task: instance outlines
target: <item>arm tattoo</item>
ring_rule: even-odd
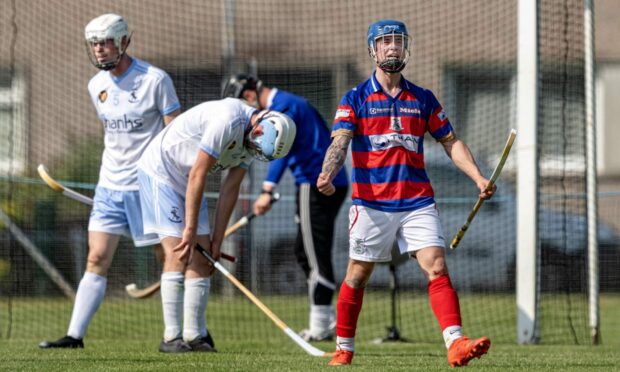
[[[340,135],[334,138],[327,151],[323,163],[322,172],[328,175],[330,179],[334,179],[337,174],[342,168],[345,163],[348,147],[352,137]]]

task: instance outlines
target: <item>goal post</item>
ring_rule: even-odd
[[[598,199],[597,166],[596,162],[597,156],[596,140],[595,101],[594,75],[595,71],[594,54],[594,24],[593,17],[594,9],[593,0],[584,0],[584,69],[585,101],[586,141],[587,218],[588,224],[587,229],[588,255],[588,304],[589,322],[592,344],[599,344],[599,328],[600,324],[599,315],[599,257],[597,224],[598,226]]]
[[[557,234],[564,243],[563,251],[568,252],[572,236],[568,222],[572,218],[570,210],[575,205],[566,200],[572,196],[566,191],[567,180],[577,173],[569,164],[572,154],[567,149],[571,142],[566,133],[569,101],[568,92],[573,87],[566,82],[569,70],[582,61],[583,92],[581,101],[575,102],[583,107],[583,171],[580,177],[584,184],[584,204],[582,208],[586,223],[583,251],[578,253],[587,258],[583,264],[588,283],[583,293],[587,296],[587,326],[590,331],[591,342],[596,345],[599,341],[599,256],[597,196],[597,184],[594,77],[595,75],[593,1],[583,0],[581,9],[565,9],[553,15],[563,20],[563,43],[568,44],[571,37],[583,37],[582,48],[557,47],[555,65],[549,62],[550,46],[543,44],[553,37],[541,34],[540,23],[548,20],[549,14],[542,14],[546,2],[538,0],[519,0],[518,7],[517,119],[517,127],[520,133],[517,149],[517,241],[516,284],[517,320],[517,342],[523,344],[538,343],[541,339],[541,303],[546,266],[542,258],[544,240],[541,236],[541,231],[552,227],[540,225],[540,208],[551,198],[562,199],[560,209],[564,214],[556,228],[560,228]],[[545,84],[544,76],[548,71],[542,71],[542,64],[548,70],[550,65],[558,69],[561,76],[556,83],[560,88],[564,101],[558,109],[559,123],[559,147],[563,147],[556,156],[563,162],[550,171],[545,138],[538,138],[541,128],[549,124],[544,122],[545,114],[540,108],[545,104],[540,100]],[[558,185],[563,192],[545,193],[541,188]],[[570,310],[570,296],[574,295],[569,283],[566,292],[566,307]],[[580,275],[563,266],[566,276]],[[569,327],[575,327],[578,320],[569,319]],[[583,34],[579,35],[574,29],[583,25]],[[547,173],[541,176],[541,169]],[[580,128],[568,128],[574,131]]]
[[[517,206],[516,291],[517,313],[517,341],[522,344],[535,343],[538,338],[536,326],[538,315],[537,292],[538,216],[538,194],[537,190],[538,170],[537,144],[539,53],[538,46],[538,0],[520,0],[518,6],[517,111],[517,128],[520,134],[517,144]]]

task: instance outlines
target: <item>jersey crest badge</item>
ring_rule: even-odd
[[[107,92],[108,91],[104,90],[99,93],[98,98],[101,103],[104,103],[106,100],[108,96]]]
[[[134,89],[132,92],[131,90],[130,96],[128,100],[130,103],[134,103],[138,102],[138,98]]]
[[[391,129],[395,131],[400,131],[403,129],[400,117],[390,117],[390,129]]]
[[[168,219],[172,222],[175,223],[180,223],[182,222],[182,218],[180,215],[180,211],[178,207],[174,206],[173,206],[169,213]]]
[[[366,247],[364,239],[358,238],[353,238],[351,242],[352,244],[352,249],[355,254],[361,255],[365,253],[366,249]]]

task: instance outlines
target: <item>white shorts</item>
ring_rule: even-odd
[[[398,242],[399,251],[403,254],[410,253],[429,247],[445,247],[445,241],[436,205],[431,205],[414,211],[398,212],[386,212],[358,205],[352,205],[349,212],[349,238],[350,242],[349,251],[349,257],[358,261],[373,262],[391,262],[391,251],[394,241]]]
[[[140,187],[140,197],[143,208],[142,213],[145,232],[157,234],[161,240],[166,237],[175,237],[182,238],[185,225],[185,196],[178,193],[170,186],[158,181],[139,170],[138,173],[138,179]],[[197,235],[210,235],[207,202],[203,197],[199,213],[198,222]]]
[[[158,237],[152,234],[146,234],[143,229],[143,225],[140,199],[138,191],[124,191],[112,190],[98,185],[96,189],[89,221],[88,231],[98,232],[102,232],[115,235],[121,235],[129,237],[133,239],[134,245],[139,247],[152,245],[160,243]]]

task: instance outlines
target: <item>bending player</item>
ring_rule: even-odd
[[[265,161],[281,158],[287,154],[295,137],[296,125],[285,115],[275,111],[261,112],[237,99],[228,98],[223,100],[206,102],[195,107],[182,114],[153,140],[140,160],[138,176],[140,185],[145,232],[158,234],[165,252],[165,258],[161,280],[161,296],[163,308],[164,335],[159,348],[160,352],[216,351],[206,325],[205,314],[213,269],[207,259],[193,250],[198,243],[217,260],[227,225],[237,200],[242,180],[253,158]],[[203,196],[207,178],[211,172],[229,169],[222,183],[214,217],[213,229],[210,230],[206,200]]]
[[[38,345],[42,348],[83,348],[83,338],[90,322],[103,300],[107,284],[106,277],[121,235],[132,236],[135,246],[147,246],[159,243],[156,235],[144,235],[138,188],[136,164],[142,153],[153,137],[180,113],[180,105],[171,79],[164,71],[125,53],[131,41],[128,25],[120,15],[105,14],[90,21],[85,28],[85,36],[91,62],[101,71],[92,78],[88,85],[90,96],[103,125],[105,146],[89,224],[89,249],[86,271],[79,284],[67,336],[55,341],[45,341]]]
[[[462,334],[458,296],[451,283],[445,259],[445,243],[431,185],[424,169],[423,145],[425,131],[440,143],[458,168],[469,176],[479,189],[481,198],[489,199],[496,190],[484,191],[489,181],[482,176],[467,146],[457,137],[441,106],[431,91],[414,85],[400,74],[409,57],[409,35],[403,22],[392,20],[381,20],[370,25],[367,35],[368,50],[377,67],[370,78],[346,94],[338,106],[332,131],[332,142],[326,154],[317,185],[320,191],[328,195],[334,192],[332,181],[344,164],[348,147],[352,142],[353,180],[353,204],[350,211],[350,235],[349,262],[345,279],[341,285],[337,304],[336,353],[328,364],[335,365],[351,364],[355,348],[354,340],[358,317],[361,311],[364,291],[376,263],[390,261],[392,243],[396,239],[401,253],[410,255],[415,258],[428,281],[428,291],[431,307],[439,323],[448,353],[448,361],[451,366],[464,366],[473,358],[482,356],[490,348],[490,340],[486,337],[471,340]]]
[[[283,158],[270,162],[260,195],[255,202],[253,208],[255,215],[267,214],[271,207],[271,196],[287,168],[291,170],[297,187],[296,208],[296,220],[298,224],[298,232],[294,251],[298,262],[307,277],[310,307],[309,318],[309,328],[299,334],[307,341],[316,341],[331,340],[335,334],[335,314],[332,299],[336,287],[332,262],[332,251],[335,220],[348,191],[348,181],[344,168],[339,172],[333,182],[336,188],[334,194],[328,196],[320,193],[316,187],[316,182],[321,171],[322,158],[330,142],[329,129],[317,110],[303,98],[282,90],[267,87],[259,80],[251,76],[240,74],[230,78],[223,90],[223,96],[239,98],[257,108],[274,110],[287,113],[297,125],[297,135],[289,153]]]

